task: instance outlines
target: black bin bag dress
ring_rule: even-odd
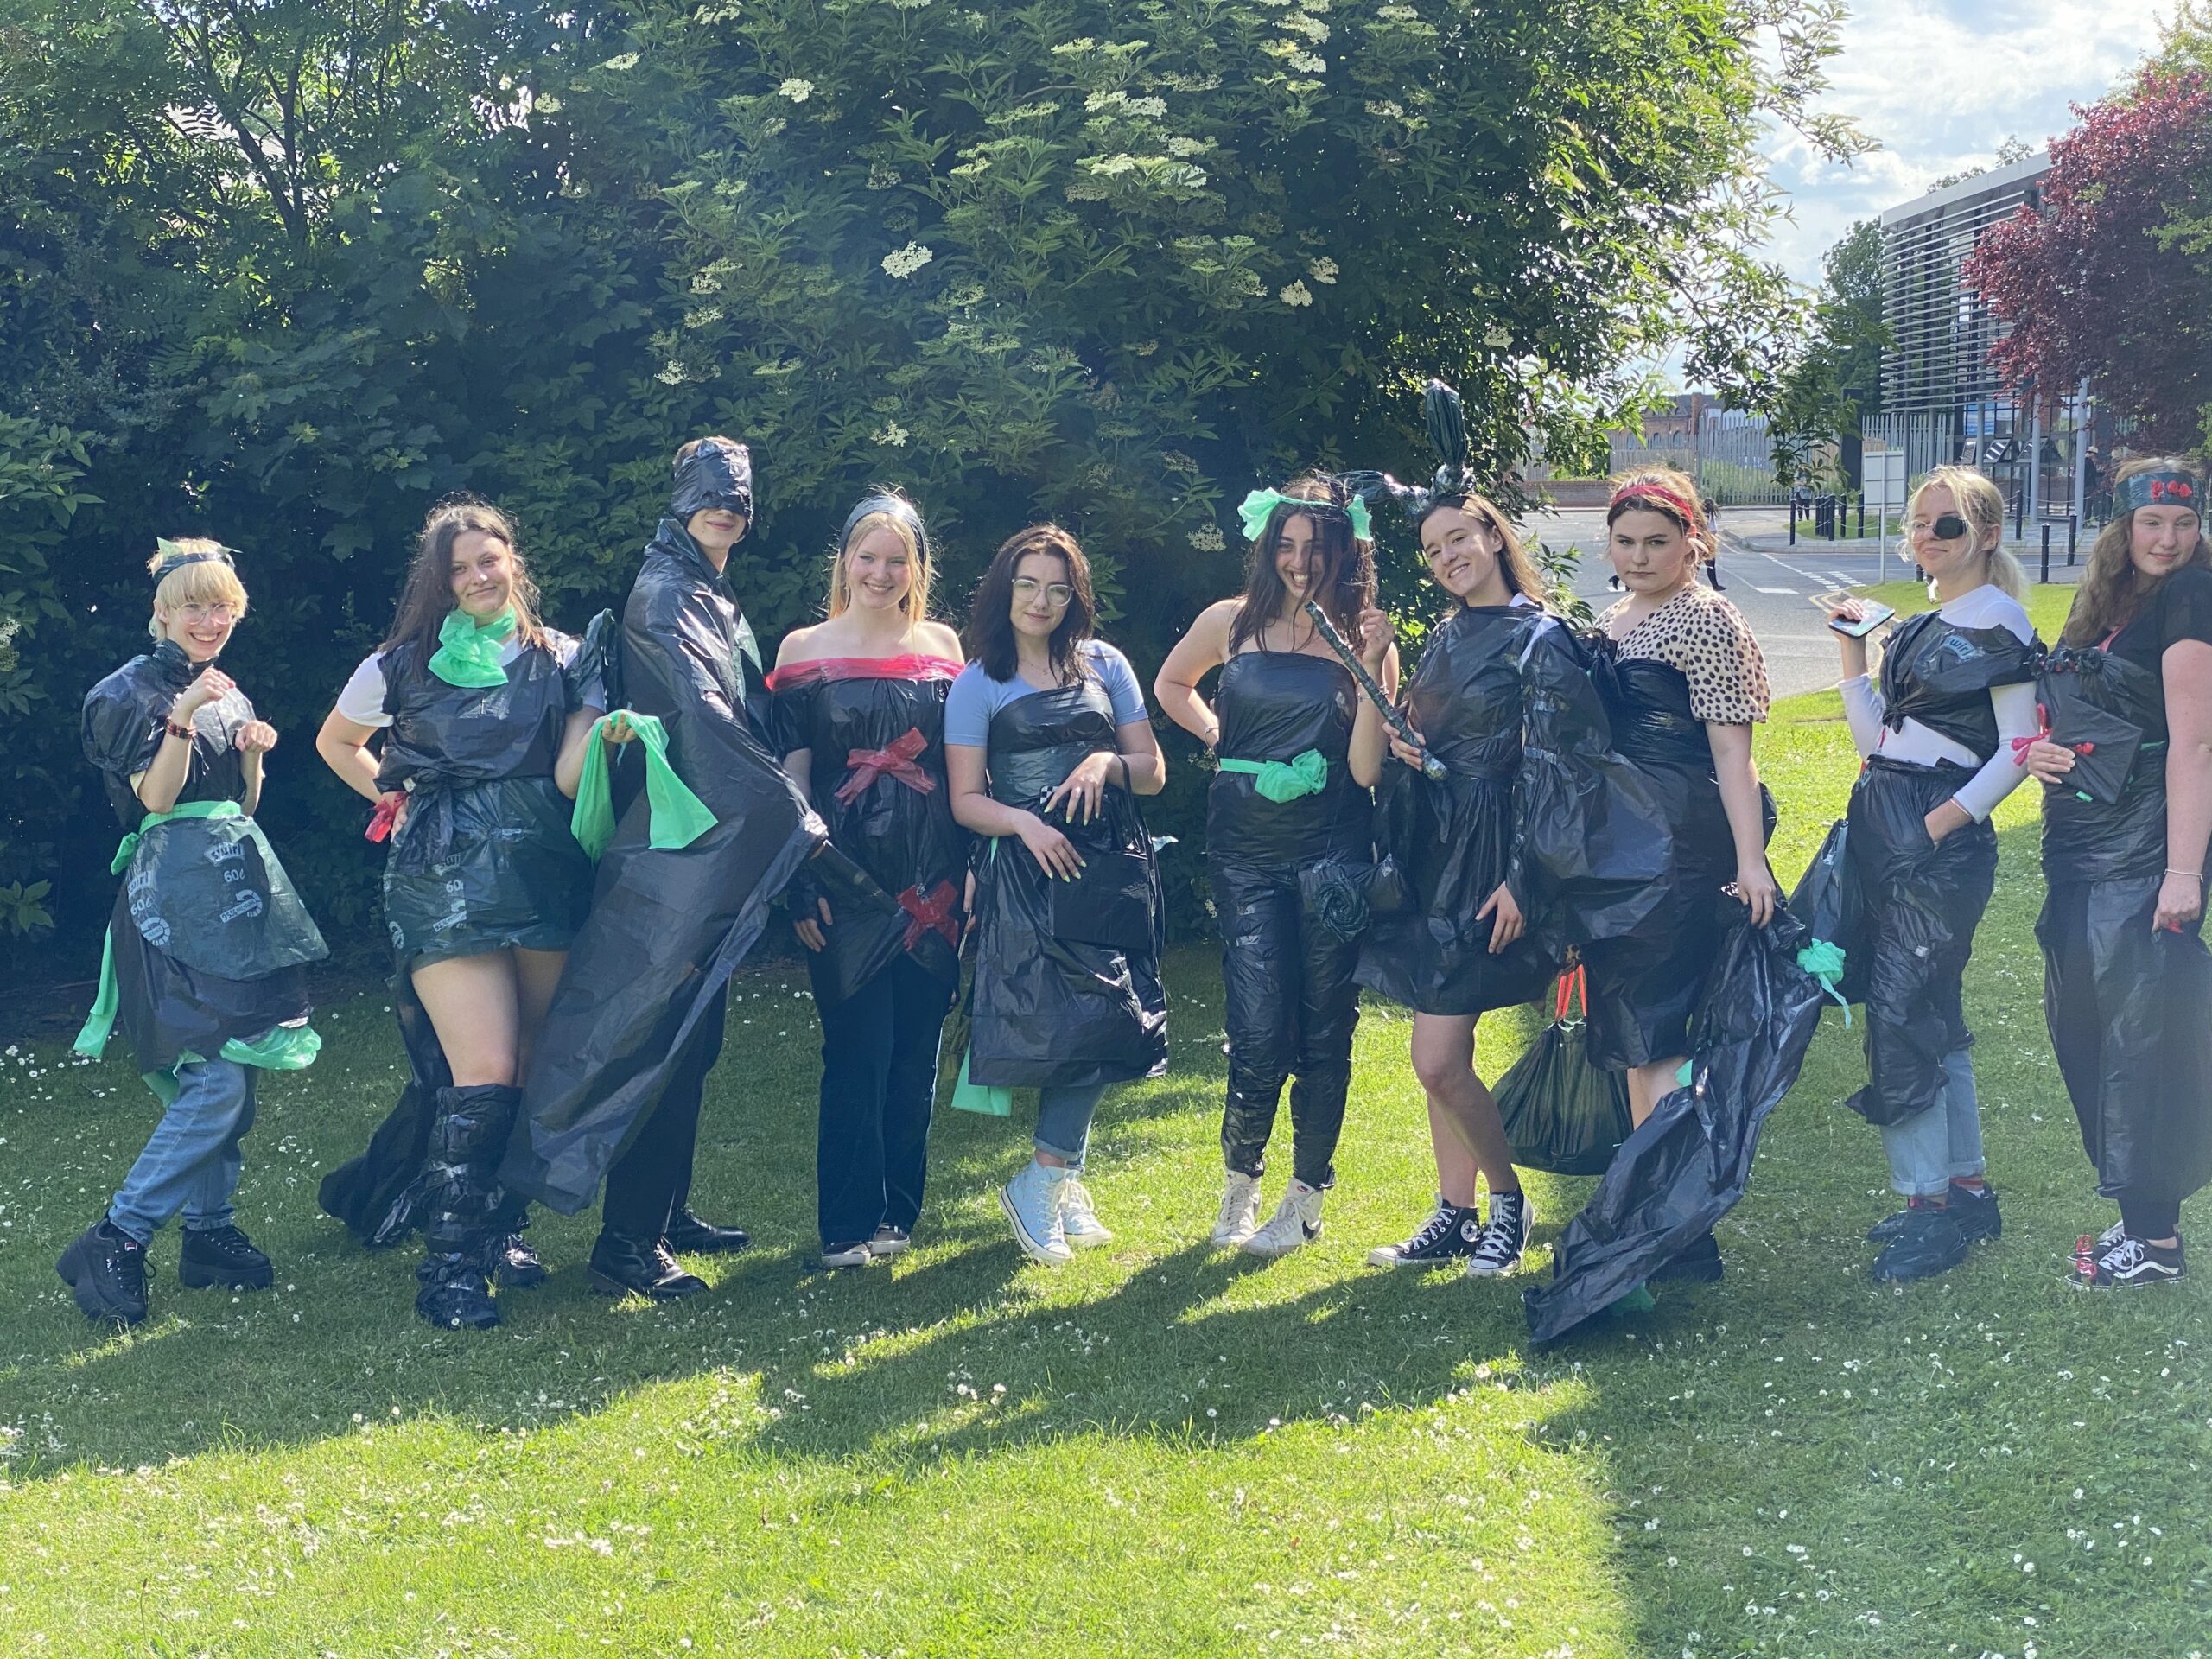
[[[245,692],[235,688],[195,711],[187,775],[170,813],[149,814],[129,781],[150,766],[162,743],[170,707],[204,668],[166,640],[101,680],[86,696],[82,713],[82,744],[127,832],[112,868],[124,877],[108,925],[99,998],[75,1046],[96,1058],[118,1024],[150,1089],[165,1103],[175,1097],[180,1065],[219,1058],[274,1070],[308,1065],[320,1045],[305,1022],[311,1009],[303,965],[327,957],[327,948],[261,830],[241,809],[247,785],[237,734],[257,715]]]
[[[2042,855],[2047,895],[2036,929],[2045,962],[2044,1008],[2050,1038],[2101,1197],[2148,1208],[2178,1204],[2212,1179],[2212,960],[2203,941],[2202,916],[2175,932],[2153,928],[2152,919],[2168,861],[2166,837],[2168,733],[2163,676],[2111,650],[2081,646],[2050,652],[2037,681],[2055,740],[2078,725],[2111,728],[2113,716],[2141,735],[2116,800],[2103,800],[2069,782],[2044,786]],[[2165,588],[2186,579],[2212,586],[2212,578],[2186,569],[2166,579]]]
[[[1068,884],[1049,879],[1017,836],[983,841],[976,855],[977,956],[974,976],[969,1067],[971,1082],[992,1087],[1077,1087],[1159,1075],[1167,1062],[1166,1007],[1160,976],[1160,893],[1152,845],[1135,796],[1109,784],[1098,817],[1089,824],[1052,817],[1087,861],[1083,879]],[[996,711],[989,724],[987,758],[991,796],[1001,804],[1041,812],[1044,799],[1089,754],[1117,749],[1111,701],[1103,687],[1087,677],[1072,684],[1023,696]],[[1110,943],[1072,937],[1078,932],[1112,936]]]
[[[1995,830],[1987,822],[1969,823],[1931,844],[1923,818],[1970,781],[1976,769],[1960,765],[1923,766],[1888,760],[1869,757],[1849,800],[1846,847],[1849,910],[1859,918],[1855,961],[1846,961],[1853,988],[1864,988],[1868,1084],[1846,1103],[1876,1125],[1899,1124],[1940,1103],[1945,1085],[1943,1058],[1974,1043],[1961,1005],[1962,980],[1975,931],[1993,892],[1998,855]],[[1910,718],[1986,760],[1999,746],[1992,690],[2033,679],[2037,652],[2006,628],[1962,628],[1930,610],[1898,627],[1885,652],[1879,676],[1885,721],[1894,731]]]
[[[439,1090],[452,1086],[451,1069],[411,982],[416,967],[512,948],[565,952],[588,912],[594,868],[571,830],[573,806],[553,778],[569,715],[584,706],[604,709],[603,653],[611,618],[601,618],[588,646],[549,628],[545,647],[526,647],[505,666],[506,683],[486,687],[454,686],[429,671],[422,652],[403,645],[383,657],[387,727],[377,779],[380,791],[408,791],[408,815],[391,839],[383,884],[386,925],[394,952],[393,1002],[410,1070],[399,1101],[360,1156],[330,1172],[320,1186],[321,1206],[372,1248],[395,1244],[417,1224],[422,1173]]]
[[[1358,982],[1423,1014],[1468,1016],[1531,1001],[1541,992],[1552,966],[1529,933],[1497,956],[1489,951],[1492,922],[1476,914],[1509,874],[1514,845],[1515,781],[1521,768],[1523,718],[1520,661],[1541,626],[1541,613],[1526,607],[1463,607],[1430,638],[1408,688],[1407,711],[1429,751],[1447,770],[1440,781],[1390,759],[1377,791],[1377,842],[1396,867],[1408,896],[1403,909],[1374,917],[1363,944]],[[1529,895],[1516,889],[1515,899],[1528,913]]]

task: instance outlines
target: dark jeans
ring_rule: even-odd
[[[639,1136],[608,1170],[603,1208],[605,1230],[624,1237],[652,1241],[664,1236],[672,1216],[688,1205],[703,1083],[722,1048],[728,994],[726,987],[705,1010],[694,1030],[681,1065],[673,1070],[660,1100]]]
[[[817,1143],[818,1224],[823,1245],[866,1241],[882,1225],[912,1231],[921,1211],[940,1034],[956,987],[927,973],[903,951],[859,992],[841,1002],[817,1004],[823,1037]]]

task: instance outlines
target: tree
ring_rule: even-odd
[[[2078,112],[2081,124],[2053,143],[2039,202],[1985,232],[1966,266],[1966,277],[2011,331],[1992,349],[1990,363],[2007,385],[2050,397],[2089,378],[2104,409],[2135,424],[2137,449],[2180,449],[2212,442],[2212,77],[2203,69],[2164,61],[2149,64],[2126,91]]]
[[[1808,346],[1769,410],[1777,476],[1787,481],[1814,475],[1830,445],[1840,446],[1847,456],[1854,448],[1866,417],[1882,410],[1881,356],[1890,337],[1884,317],[1879,221],[1871,219],[1856,222],[1823,257],[1824,281],[1814,313]]]

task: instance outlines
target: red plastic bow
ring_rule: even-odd
[[[850,774],[835,792],[840,804],[849,804],[880,776],[889,776],[923,794],[933,791],[936,783],[917,763],[927,747],[927,741],[918,728],[912,728],[885,748],[874,750],[855,749],[849,751],[847,765]]]
[[[2010,743],[2014,753],[2014,765],[2025,766],[2029,751],[2036,742],[2048,739],[2051,731],[2047,707],[2038,702],[2037,708],[2039,728],[2037,733],[2011,739]]]
[[[903,943],[905,949],[911,952],[925,935],[934,931],[957,950],[959,945],[959,929],[953,912],[957,895],[952,882],[944,880],[925,898],[916,885],[898,894],[898,903],[909,917]]]
[[[365,838],[373,842],[384,842],[397,826],[408,799],[404,791],[394,791],[379,795],[372,818],[365,832]]]

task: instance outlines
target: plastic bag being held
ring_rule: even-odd
[[[1559,976],[1554,989],[1554,1020],[1500,1080],[1495,1097],[1516,1166],[1564,1174],[1601,1174],[1632,1128],[1625,1075],[1600,1069],[1589,1060],[1586,1049],[1586,970],[1579,964]],[[1581,1013],[1570,1012],[1577,998],[1582,1002]]]
[[[1804,922],[1814,941],[1833,945],[1842,952],[1843,974],[1834,992],[1847,1004],[1865,1001],[1865,941],[1859,893],[1849,878],[1847,818],[1835,820],[1787,904],[1790,913]]]

